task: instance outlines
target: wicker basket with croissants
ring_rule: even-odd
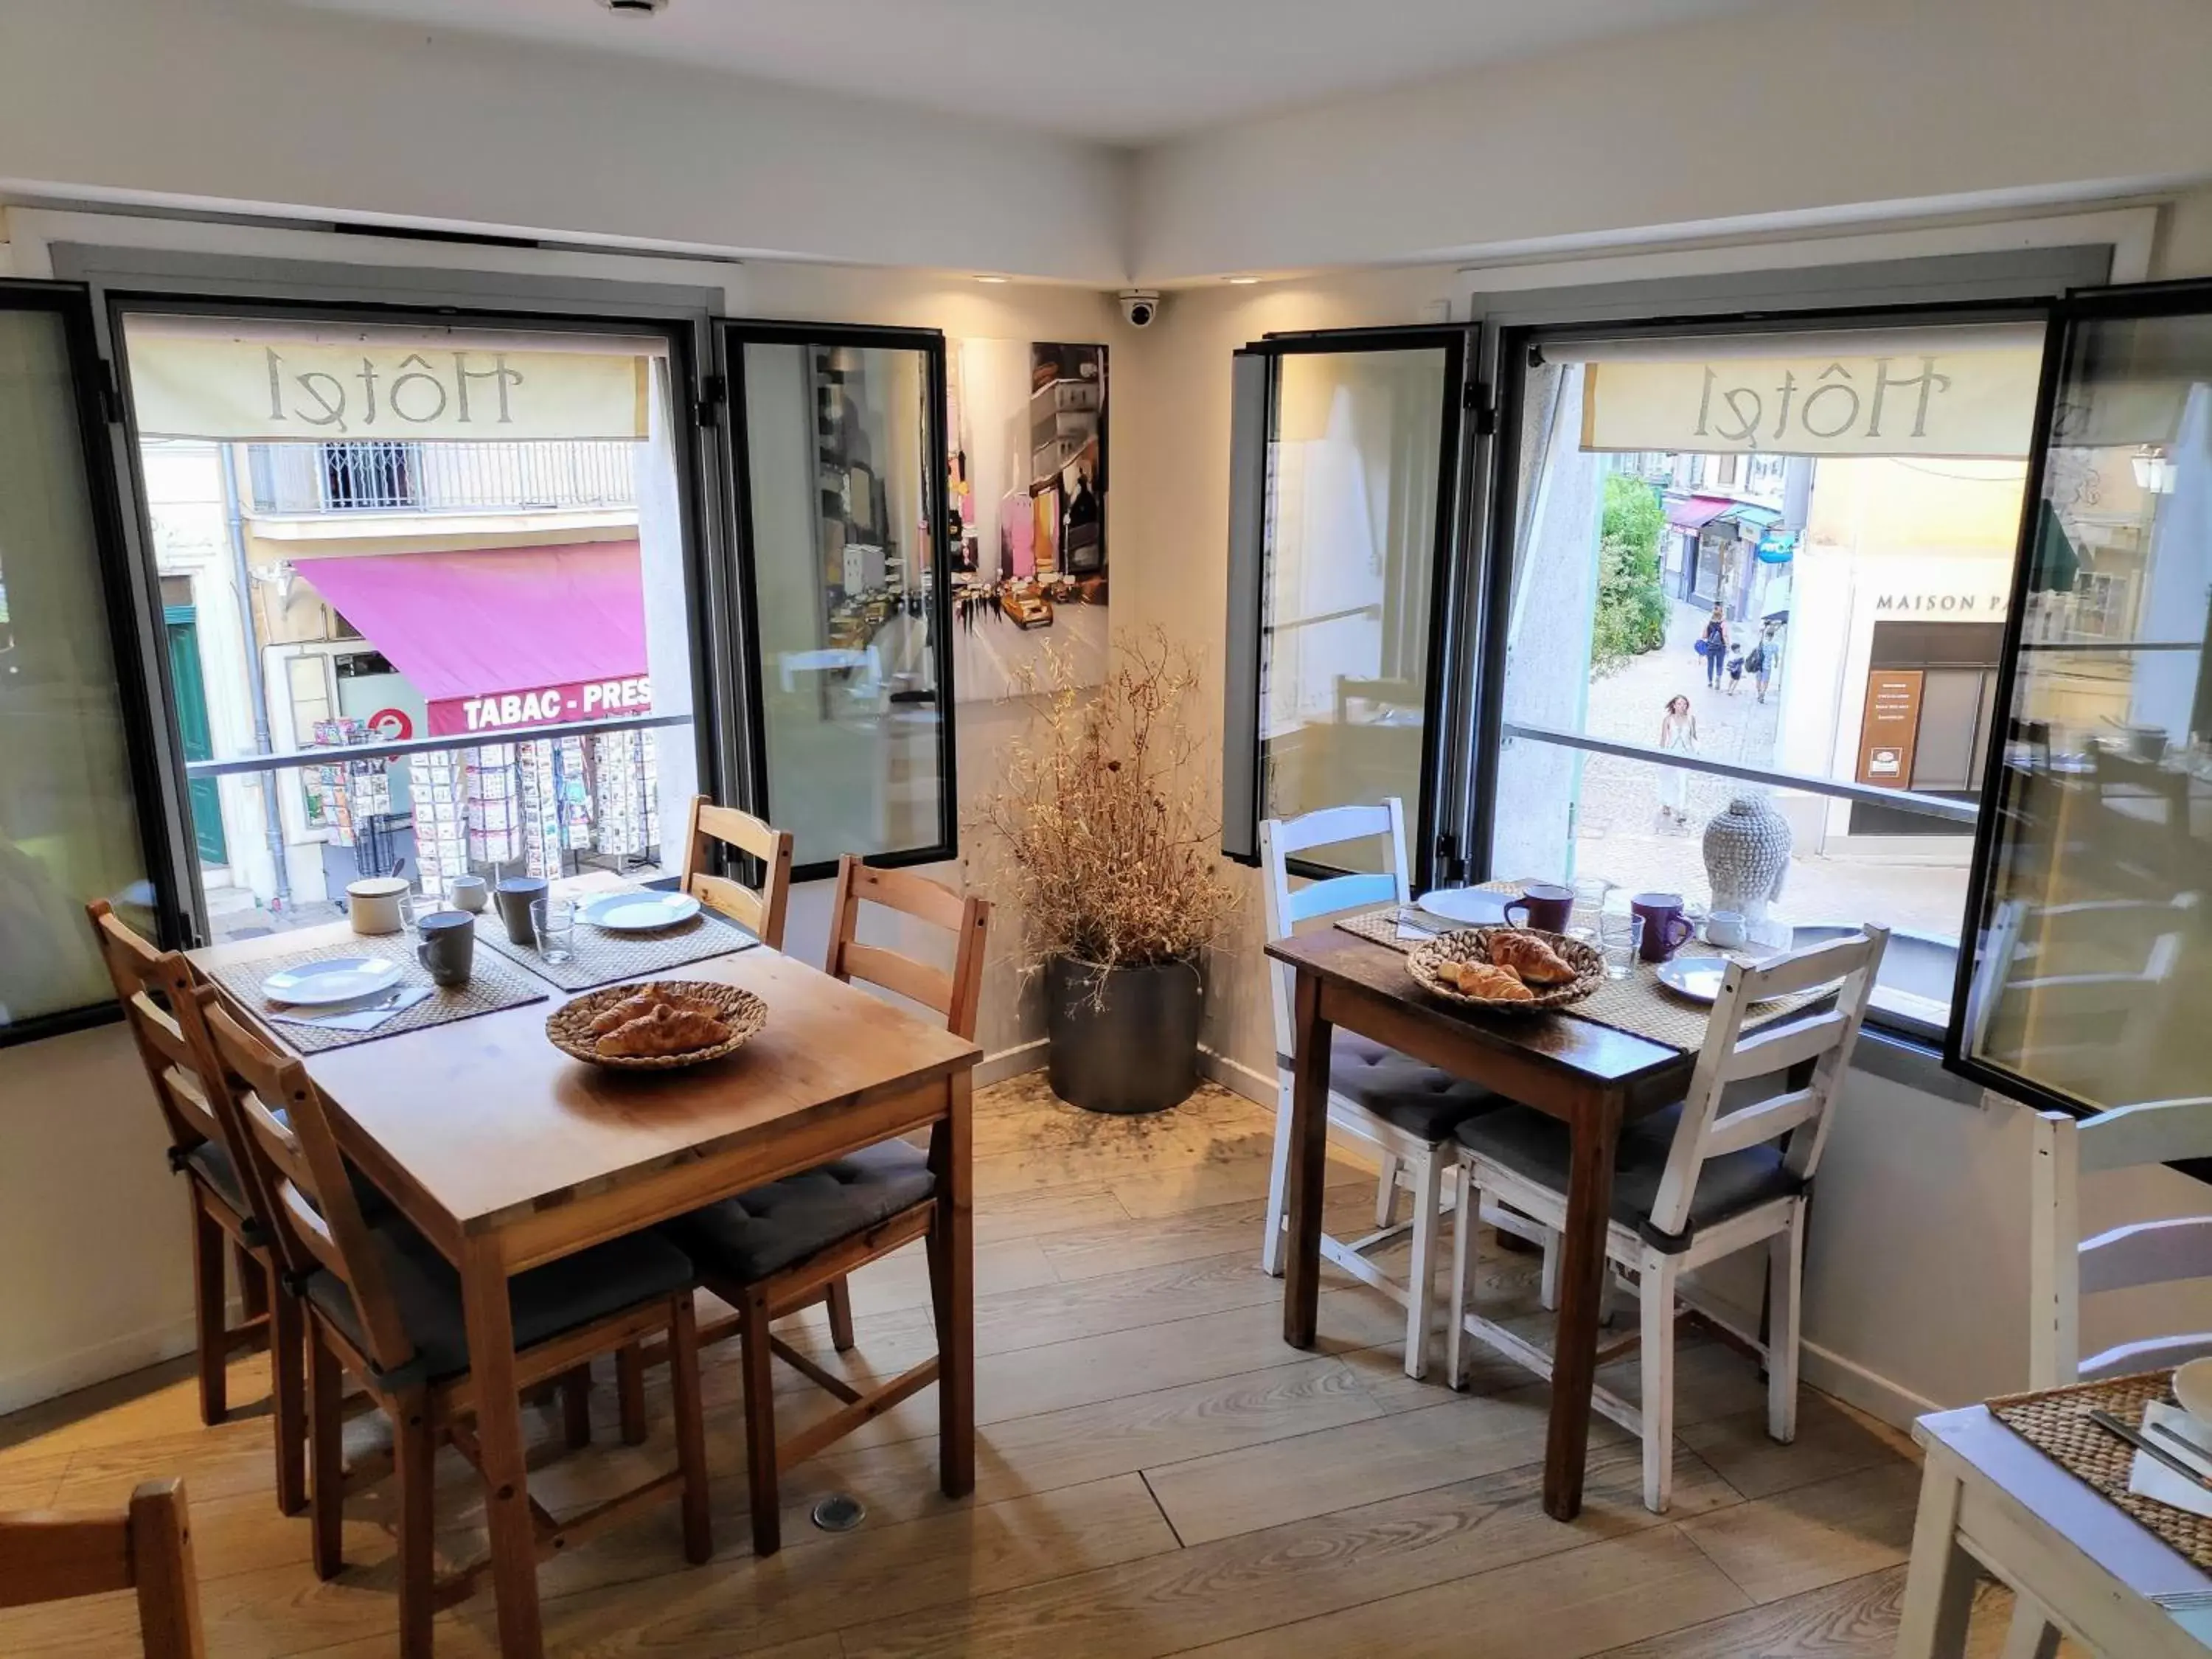
[[[754,994],[733,986],[709,981],[679,981],[613,986],[579,996],[547,1017],[546,1033],[555,1046],[575,1058],[609,1066],[663,1069],[700,1063],[731,1053],[763,1027],[766,1006]]]
[[[1408,955],[1408,970],[1424,988],[1449,1000],[1494,1010],[1534,1012],[1580,1001],[1603,981],[1602,955],[1589,944],[1544,930],[1488,926],[1461,931],[1422,943]]]

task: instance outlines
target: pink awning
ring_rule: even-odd
[[[410,681],[430,704],[434,734],[642,712],[649,701],[639,545],[627,541],[477,550],[429,552],[300,560],[298,573]],[[502,718],[499,702],[524,709],[529,712]]]
[[[1677,528],[1694,531],[1738,506],[1738,502],[1729,497],[1696,495],[1682,500],[1667,501],[1665,510],[1668,521]]]

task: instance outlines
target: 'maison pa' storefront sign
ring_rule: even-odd
[[[1589,451],[1724,453],[1734,451],[1819,456],[1930,456],[2016,459],[2027,453],[2041,365],[2038,351],[2009,346],[1890,356],[1595,361],[1584,365],[1583,449]]]

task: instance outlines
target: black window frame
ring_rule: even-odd
[[[146,667],[163,662],[157,636],[162,610],[158,585],[149,598],[132,583],[123,508],[107,429],[115,392],[99,350],[94,299],[88,283],[0,277],[0,311],[46,313],[59,319],[68,356],[94,532],[97,583],[106,616],[119,704],[125,761],[157,927],[166,940],[180,936],[181,919],[161,874],[167,864],[161,751]],[[112,998],[0,1025],[0,1049],[115,1022],[122,1018],[121,1006]]]
[[[2107,1109],[1974,1055],[1966,1041],[1972,989],[1986,946],[1994,905],[1999,832],[2010,801],[2006,764],[2038,542],[2046,474],[2059,399],[2081,325],[2106,321],[2212,313],[2212,278],[2113,285],[2069,291],[2051,307],[2025,485],[2023,520],[1992,702],[1997,729],[1985,757],[1980,798],[1984,805],[1974,838],[1968,886],[1967,931],[1962,933],[1950,1018],[1941,1042],[1942,1066],[1963,1080],[2039,1109],[2084,1118]],[[2212,1160],[2192,1160],[2175,1166],[2212,1181]]]
[[[878,868],[900,868],[950,861],[958,857],[957,732],[951,623],[951,542],[945,512],[946,471],[947,340],[941,329],[718,317],[713,330],[721,386],[726,475],[730,480],[724,524],[734,578],[744,690],[741,762],[747,810],[773,821],[763,676],[766,672],[759,628],[744,347],[749,344],[841,345],[922,353],[927,382],[924,453],[933,459],[922,478],[926,520],[932,529],[931,641],[937,665],[939,837],[932,845],[865,855],[862,862]],[[836,875],[838,860],[817,860],[793,866],[793,882],[822,880]]]
[[[155,315],[446,329],[473,328],[652,339],[668,349],[677,496],[684,537],[694,742],[701,787],[719,793],[730,771],[723,758],[724,686],[728,681],[727,644],[714,619],[720,610],[718,561],[706,533],[706,459],[698,440],[706,413],[696,319],[677,311],[535,309],[517,301],[489,297],[480,305],[427,305],[416,301],[271,295],[243,282],[237,286],[103,287],[99,295],[111,355],[102,366],[114,400],[108,415],[116,479],[128,483],[126,511],[137,522],[126,577],[136,604],[158,598],[158,574],[131,380],[125,318]],[[210,939],[198,883],[176,699],[164,653],[149,647],[152,672],[143,677],[162,755],[157,769],[165,857],[152,878],[162,904],[164,947],[194,949]],[[377,759],[460,746],[451,738],[418,738],[349,749],[350,759]],[[198,776],[289,770],[256,756],[204,764]],[[666,716],[578,724],[587,735],[678,723]],[[680,830],[663,825],[664,852]],[[568,727],[548,727],[534,735],[557,735]]]
[[[1226,653],[1222,855],[1249,867],[1259,865],[1258,828],[1265,809],[1265,644],[1272,560],[1272,457],[1276,439],[1280,364],[1285,357],[1438,349],[1443,356],[1433,556],[1429,589],[1428,698],[1437,712],[1423,721],[1418,799],[1408,816],[1409,885],[1423,891],[1460,868],[1461,849],[1437,820],[1467,757],[1444,738],[1461,694],[1451,674],[1453,639],[1462,631],[1462,585],[1454,578],[1464,560],[1476,441],[1486,427],[1488,397],[1473,376],[1480,356],[1481,329],[1472,323],[1421,325],[1268,332],[1234,355],[1264,365],[1254,433],[1233,436],[1229,574],[1230,637]],[[1325,864],[1302,859],[1292,862],[1293,872],[1317,878],[1344,872]],[[1249,754],[1236,754],[1242,729],[1249,730]],[[1237,613],[1242,606],[1246,632],[1239,635]]]

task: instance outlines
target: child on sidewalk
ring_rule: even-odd
[[[1734,646],[1728,661],[1728,683],[1726,690],[1732,696],[1739,691],[1745,665],[1745,654],[1743,647],[1740,643]]]

